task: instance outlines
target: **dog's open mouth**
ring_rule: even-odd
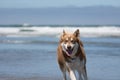
[[[69,57],[72,53],[73,51],[73,49],[68,49],[66,50],[68,54]]]

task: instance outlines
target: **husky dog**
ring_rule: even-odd
[[[77,29],[74,33],[70,33],[66,32],[63,30],[63,34],[61,36],[58,47],[57,52],[58,63],[61,71],[62,71],[63,76],[64,80],[68,80],[67,79],[66,73],[67,71],[71,80],[77,80],[77,78],[75,74],[75,71],[77,71],[79,76],[79,80],[89,80],[87,79],[86,64],[86,57],[83,47],[83,43],[80,41],[79,36],[79,29]]]

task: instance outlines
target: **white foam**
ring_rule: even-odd
[[[68,26],[64,27],[48,27],[50,26],[42,27],[38,27],[34,26],[32,27],[9,27],[3,28],[5,27],[0,27],[0,35],[13,36],[39,36],[43,35],[52,36],[59,36],[62,32],[64,30],[71,32],[73,32],[77,29],[81,30],[80,31],[80,36],[85,37],[96,37],[109,36],[120,37],[120,27],[110,26],[109,28],[109,26],[93,27],[66,27]]]
[[[11,27],[7,27],[3,28],[5,27],[0,27],[0,34],[9,33],[15,33],[19,32],[19,28]]]

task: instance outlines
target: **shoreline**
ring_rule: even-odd
[[[42,76],[38,76],[28,77],[24,77],[20,76],[22,77],[15,76],[11,76],[7,75],[9,76],[5,75],[0,75],[0,80],[61,80],[60,77],[54,76],[48,77],[47,75],[46,77]]]

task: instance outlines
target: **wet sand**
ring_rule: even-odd
[[[59,76],[59,78],[54,76],[52,77],[41,77],[43,76],[35,77],[22,77],[10,76],[0,75],[0,80],[62,80]]]

